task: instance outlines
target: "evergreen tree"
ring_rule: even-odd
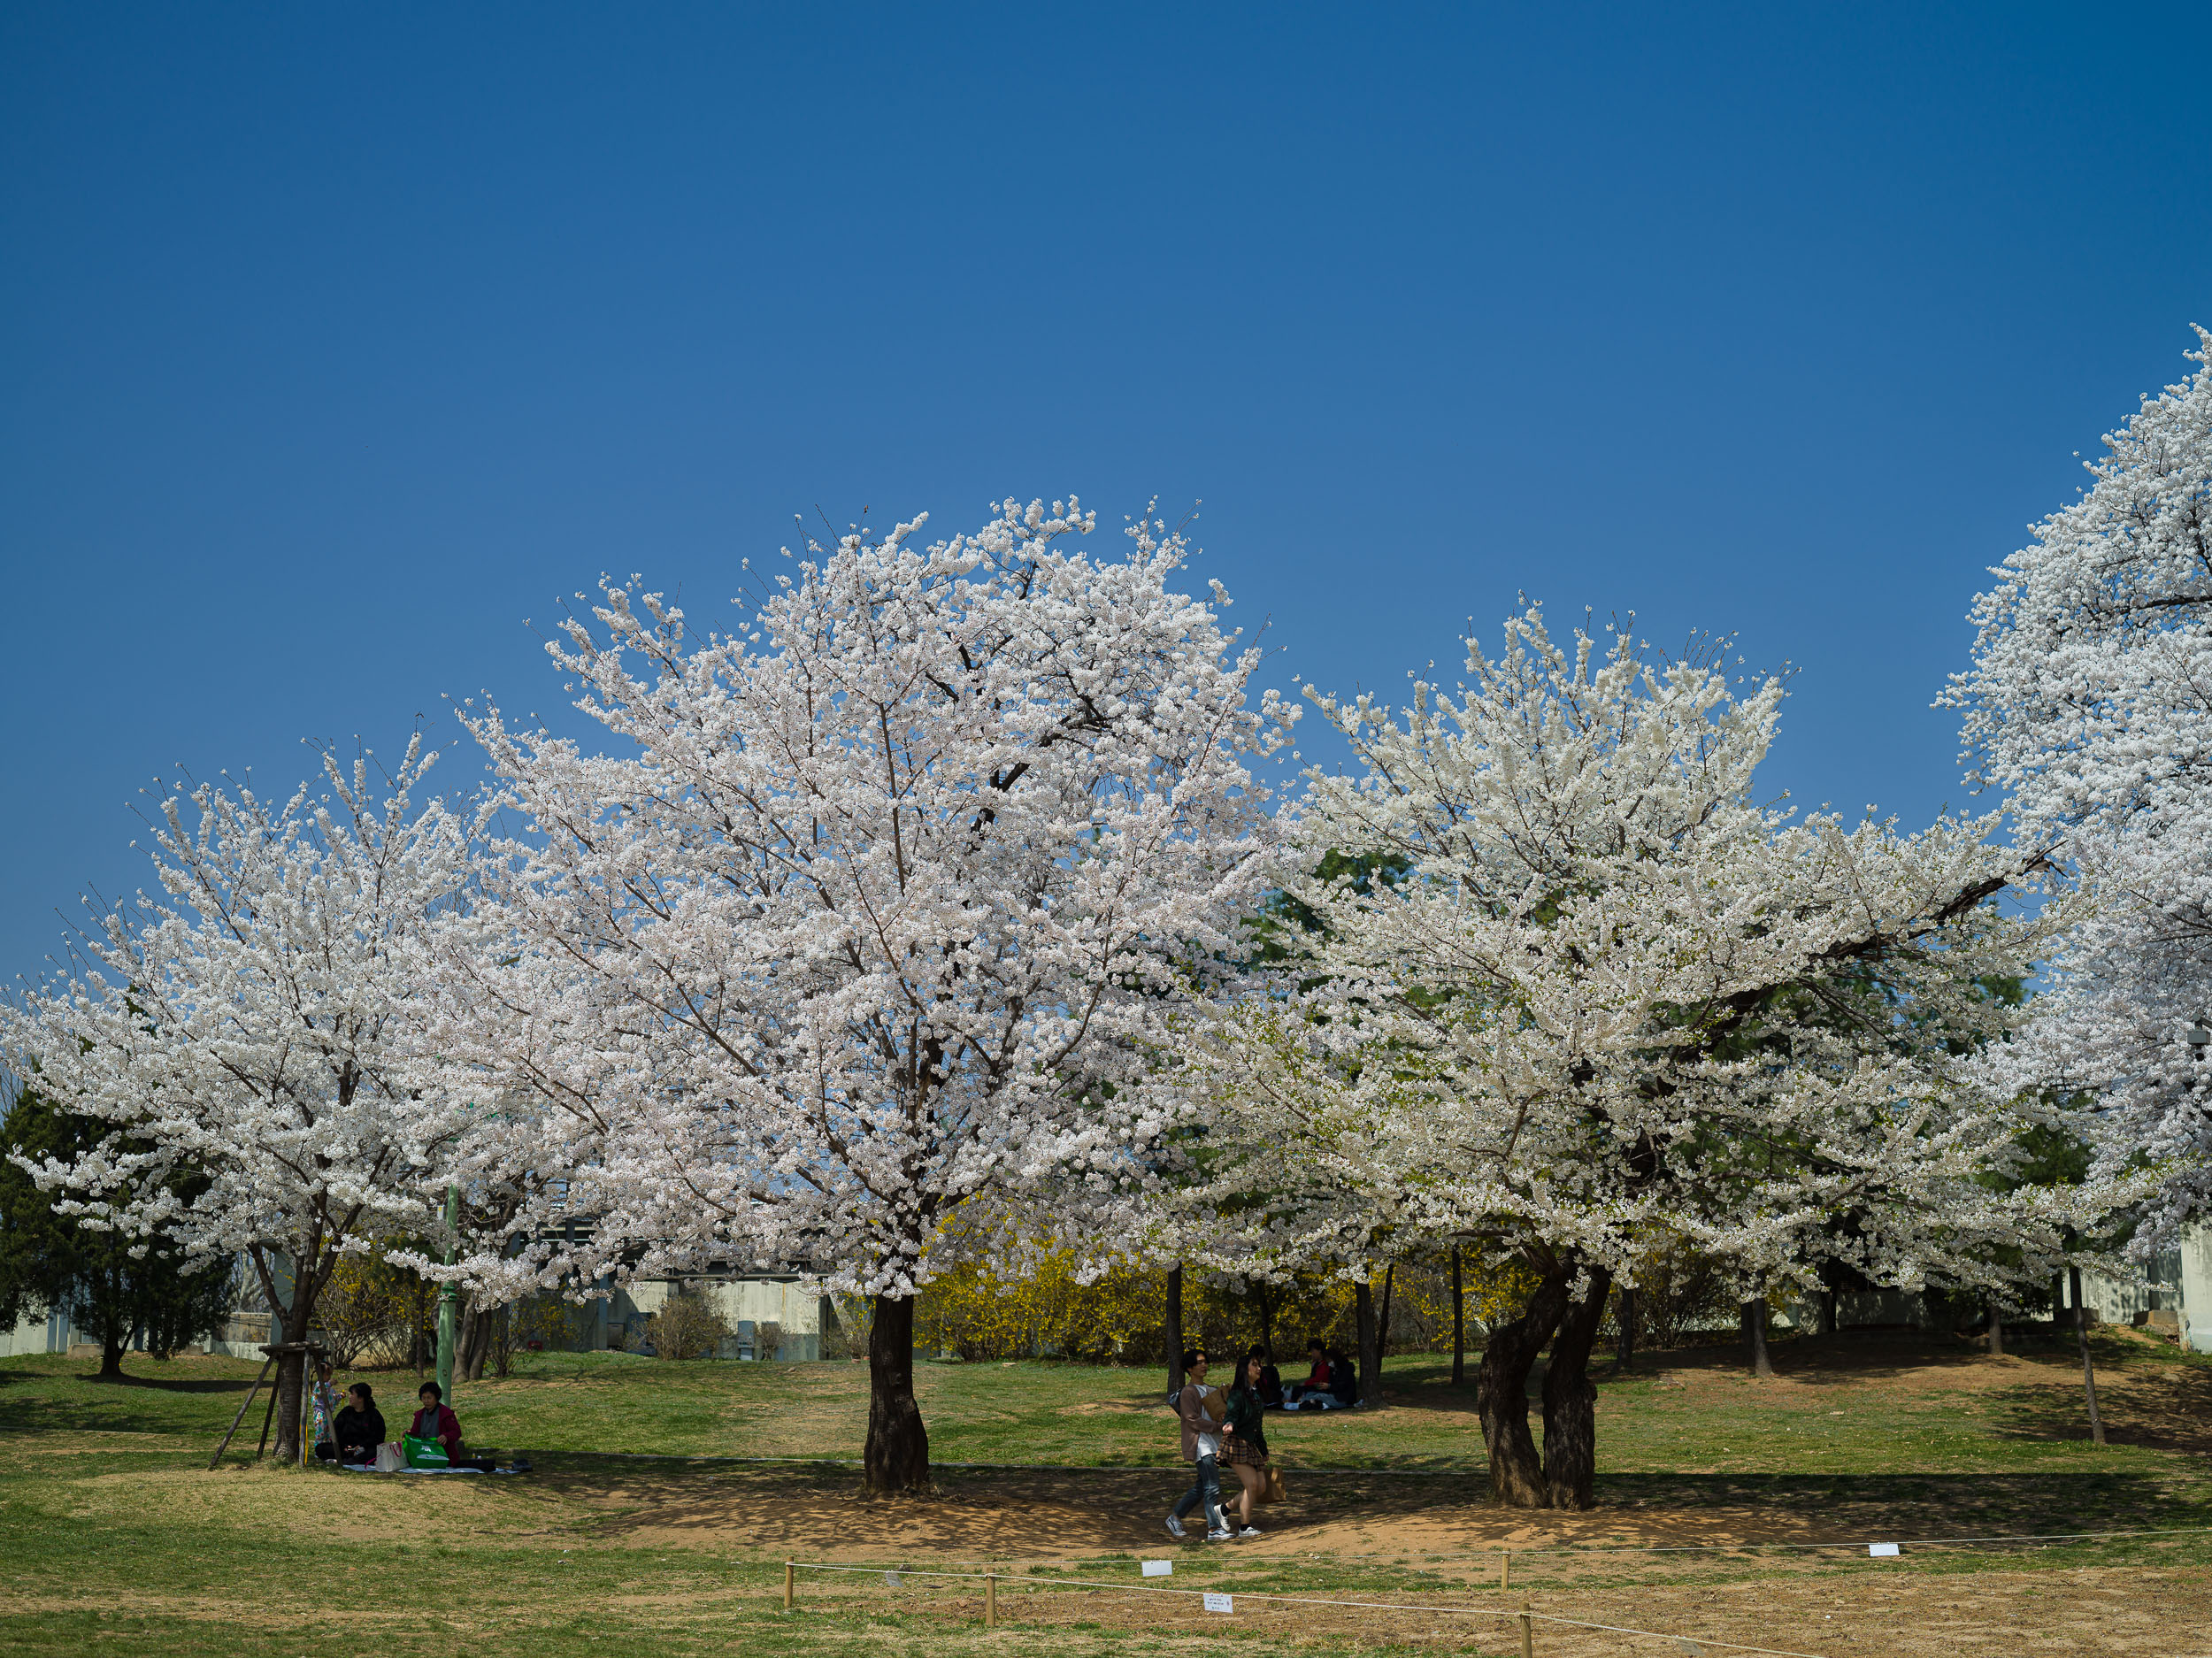
[[[102,1346],[101,1379],[122,1380],[121,1358],[135,1337],[160,1358],[213,1330],[229,1309],[234,1274],[230,1260],[193,1260],[173,1243],[159,1238],[140,1242],[116,1230],[95,1230],[58,1208],[65,1194],[41,1190],[17,1159],[76,1161],[113,1132],[104,1122],[63,1111],[31,1087],[20,1089],[0,1129],[0,1324],[12,1324],[27,1310],[63,1311]]]

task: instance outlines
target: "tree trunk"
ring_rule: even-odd
[[[301,1413],[304,1397],[307,1355],[296,1350],[280,1355],[277,1369],[273,1456],[280,1464],[297,1463],[301,1458]],[[302,1310],[288,1313],[283,1321],[282,1342],[289,1344],[304,1342],[309,1324]],[[294,1290],[295,1309],[299,1309],[304,1299],[296,1280]]]
[[[930,1484],[927,1434],[912,1389],[912,1299],[875,1295],[870,1338],[871,1395],[869,1422],[864,1454],[864,1478],[868,1490],[881,1493],[898,1493],[926,1489]]]
[[[2003,1356],[2005,1352],[2003,1319],[2000,1301],[1993,1294],[1987,1304],[1988,1347],[1992,1356]]]
[[[1506,1506],[1534,1509],[1545,1506],[1546,1490],[1528,1417],[1527,1382],[1536,1357],[1559,1324],[1566,1308],[1566,1288],[1572,1273],[1555,1265],[1546,1271],[1520,1317],[1491,1328],[1478,1370],[1477,1409],[1485,1438],[1493,1493]]]
[[[1355,1284],[1355,1303],[1356,1334],[1358,1403],[1363,1407],[1379,1407],[1381,1403],[1380,1353],[1374,1301],[1371,1285],[1363,1280]]]
[[[2081,1275],[2078,1268],[2069,1268],[2069,1278],[2073,1302],[2074,1320],[2082,1359],[2087,1410],[2093,1442],[2101,1447],[2108,1442],[2099,1412],[2092,1358],[2086,1334],[2086,1315],[2083,1299]]]
[[[1754,1375],[1765,1379],[1774,1375],[1767,1344],[1767,1308],[1764,1296],[1761,1295],[1741,1302],[1740,1316],[1745,1339],[1748,1347],[1751,1366]]]
[[[121,1368],[121,1359],[127,1347],[127,1337],[111,1335],[103,1339],[101,1368],[96,1379],[100,1381],[120,1382],[127,1380]]]
[[[1274,1309],[1274,1297],[1271,1286],[1263,1283],[1258,1286],[1257,1294],[1261,1329],[1261,1345],[1265,1350],[1267,1362],[1271,1364],[1275,1362],[1273,1348],[1272,1323]]]
[[[1632,1367],[1635,1348],[1635,1293],[1632,1286],[1624,1286],[1618,1292],[1617,1301],[1617,1363],[1623,1371]]]
[[[1452,1253],[1453,1329],[1453,1356],[1452,1380],[1455,1387],[1464,1384],[1463,1295],[1461,1248],[1455,1244]]]
[[[470,1382],[481,1381],[492,1347],[495,1322],[501,1309],[478,1309],[472,1295],[468,1310],[459,1320],[457,1333],[456,1374],[459,1380]]]
[[[1179,1263],[1168,1272],[1166,1284],[1165,1327],[1167,1345],[1168,1391],[1171,1396],[1179,1393],[1185,1383],[1181,1355],[1185,1347],[1182,1322],[1182,1289],[1183,1270]]]
[[[1819,1335],[1825,1337],[1834,1336],[1838,1332],[1838,1292],[1832,1289],[1823,1289],[1819,1294]]]
[[[1607,1270],[1592,1268],[1587,1295],[1566,1309],[1553,1342],[1542,1391],[1544,1416],[1542,1476],[1549,1507],[1585,1511],[1594,1506],[1595,1387],[1587,1376],[1588,1362],[1603,1315],[1610,1278]]]
[[[1394,1278],[1394,1262],[1387,1268],[1379,1317],[1378,1329],[1379,1377],[1380,1357],[1386,1357],[1390,1339]]]

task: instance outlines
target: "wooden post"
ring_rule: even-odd
[[[1532,1620],[1529,1612],[1529,1602],[1525,1599],[1524,1608],[1519,1616],[1520,1632],[1520,1646],[1522,1658],[1533,1658],[1532,1638]]]
[[[995,1628],[997,1621],[996,1592],[997,1579],[995,1574],[986,1574],[985,1622],[987,1628]]]
[[[1502,1554],[1501,1582],[1500,1585],[1502,1593],[1509,1591],[1510,1573],[1510,1550],[1502,1550]]]
[[[257,1461],[265,1451],[280,1391],[280,1371],[279,1383],[272,1383],[271,1396],[265,1416],[265,1421],[255,1455]]]
[[[264,1362],[231,1424],[224,1436],[208,1466],[211,1470],[214,1469],[231,1441],[273,1362],[273,1358],[265,1358]],[[265,1441],[266,1430],[265,1426],[264,1436]]]
[[[787,1559],[784,1567],[783,1608],[787,1612],[794,1608],[795,1562]]]

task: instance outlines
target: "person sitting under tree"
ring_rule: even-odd
[[[410,1437],[437,1440],[443,1446],[450,1465],[463,1466],[465,1454],[457,1415],[442,1403],[442,1390],[435,1381],[425,1381],[419,1391],[419,1408],[408,1430]]]
[[[346,1407],[337,1412],[333,1425],[332,1445],[317,1447],[318,1455],[348,1466],[362,1466],[373,1463],[386,1436],[386,1424],[374,1402],[370,1385],[357,1382],[348,1388]]]

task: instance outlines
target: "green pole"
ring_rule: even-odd
[[[449,1281],[442,1286],[439,1300],[435,1376],[443,1402],[449,1408],[453,1405],[453,1366],[458,1293],[454,1283]],[[457,1232],[460,1197],[457,1184],[449,1184],[444,1217],[449,1236]],[[445,1254],[446,1263],[452,1263],[454,1246],[449,1241]]]

